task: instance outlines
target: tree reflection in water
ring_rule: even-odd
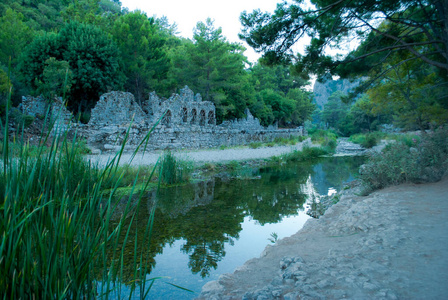
[[[353,170],[359,167],[360,161],[349,166],[345,163],[341,164],[340,160],[328,159],[322,165],[308,162],[269,167],[256,170],[256,179],[223,179],[217,178],[195,184],[166,188],[162,188],[156,197],[156,192],[148,192],[147,205],[148,209],[139,211],[138,221],[130,233],[129,245],[133,245],[135,240],[144,235],[140,231],[144,229],[152,207],[157,203],[153,231],[149,247],[141,248],[147,258],[148,272],[155,266],[154,257],[163,251],[163,247],[167,244],[171,245],[178,240],[186,241],[181,247],[180,251],[188,255],[189,259],[188,266],[193,274],[199,274],[203,278],[209,275],[212,269],[216,269],[219,263],[226,255],[226,247],[233,244],[239,237],[245,217],[250,217],[261,225],[280,222],[284,217],[297,215],[299,210],[303,210],[303,206],[308,196],[304,187],[310,176],[324,177],[326,185],[330,184],[336,186],[351,176]],[[336,177],[333,167],[338,169]]]

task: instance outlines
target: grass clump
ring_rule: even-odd
[[[30,156],[29,146],[23,140],[14,144],[8,140],[8,112],[5,124],[0,126],[3,133],[2,150],[0,165],[0,264],[0,291],[4,298],[15,299],[79,299],[106,298],[112,295],[120,295],[121,283],[130,284],[131,296],[137,288],[144,299],[152,284],[146,278],[147,271],[146,263],[152,224],[152,219],[145,224],[143,245],[132,244],[134,255],[132,282],[125,282],[123,275],[124,265],[124,254],[122,250],[127,243],[127,227],[132,226],[143,192],[137,195],[137,199],[131,195],[125,205],[125,209],[118,213],[123,217],[117,221],[111,221],[116,207],[113,200],[114,192],[120,185],[123,177],[118,166],[124,147],[105,168],[100,168],[83,159],[83,147],[77,143],[76,138],[68,141],[67,134],[54,137],[51,142],[49,136],[43,136],[39,147],[35,156]],[[112,193],[103,191],[108,186],[112,186]]]
[[[328,153],[334,153],[337,145],[337,134],[330,130],[326,130],[318,129],[311,134],[311,141],[314,143],[320,144]]]
[[[260,142],[253,142],[249,144],[249,148],[254,149],[256,149],[262,147],[263,144]]]
[[[367,163],[360,168],[360,177],[365,188],[365,193],[392,185],[409,182],[418,183],[439,181],[448,169],[448,127],[444,127],[427,133],[423,133],[419,140],[414,139],[410,147],[406,142],[398,140],[398,141],[389,145],[380,153],[371,154]]]
[[[313,159],[314,159],[330,153],[326,149],[319,147],[304,147],[302,151],[295,150],[289,153],[281,155],[281,156],[273,158],[273,160],[281,162],[296,162],[305,161]]]
[[[366,148],[371,148],[377,145],[381,140],[382,139],[386,137],[386,134],[379,132],[371,132],[373,133],[362,134],[358,134],[352,135],[349,139],[351,142],[359,144],[363,147]]]
[[[180,160],[173,155],[171,151],[166,151],[162,156],[159,171],[159,176],[162,183],[169,185],[178,183],[187,182],[189,179],[192,169],[192,164],[185,161]]]

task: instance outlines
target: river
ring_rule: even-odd
[[[267,245],[298,232],[309,217],[306,213],[307,205],[313,198],[333,193],[341,189],[344,184],[354,179],[358,169],[363,161],[363,157],[331,157],[310,162],[290,163],[259,168],[253,167],[241,168],[230,176],[216,177],[195,183],[161,189],[158,193],[155,191],[149,192],[137,215],[136,224],[130,234],[129,245],[133,245],[133,240],[138,239],[148,222],[150,210],[156,205],[147,269],[151,271],[146,278],[164,277],[156,280],[149,294],[151,299],[193,299],[198,295],[203,285],[209,281],[217,280],[220,275],[232,272],[246,261],[254,257],[258,257]],[[132,271],[132,258],[124,262],[129,265],[129,278]],[[129,289],[125,286],[122,291],[124,296],[129,294]],[[172,285],[184,287],[195,292],[191,293]]]

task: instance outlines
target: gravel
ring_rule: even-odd
[[[363,197],[347,193],[319,219],[310,219],[300,231],[291,237],[280,240],[273,246],[268,246],[260,256],[247,262],[232,274],[224,274],[218,280],[205,284],[199,299],[393,299],[446,299],[448,292],[448,177],[437,183],[394,186]]]
[[[295,150],[301,150],[305,146],[312,146],[311,140],[309,139],[295,145],[267,147],[253,149],[249,148],[235,148],[219,150],[218,149],[208,150],[172,151],[175,156],[181,159],[199,163],[214,162],[212,163],[247,160],[264,159],[289,153]],[[157,161],[162,153],[162,151],[149,151],[145,153],[138,153],[131,162],[132,153],[124,153],[120,160],[120,165],[129,164],[134,166],[145,165],[154,165]],[[97,163],[101,166],[103,166],[114,157],[115,153],[106,153],[108,154],[90,155],[85,156],[94,163]]]

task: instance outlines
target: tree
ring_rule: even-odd
[[[308,84],[308,82],[299,77],[294,75],[292,71],[290,66],[281,64],[273,66],[267,66],[260,63],[255,63],[249,70],[251,77],[252,84],[253,84],[256,91],[260,91],[266,89],[273,89],[274,91],[282,93],[283,96],[286,96],[291,89],[300,88]]]
[[[223,36],[221,28],[215,29],[212,19],[207,19],[206,23],[198,22],[194,32],[193,41],[183,41],[181,46],[176,49],[173,54],[173,62],[174,68],[171,75],[176,80],[178,85],[188,85],[191,89],[200,93],[204,100],[213,102],[216,106],[216,111],[217,121],[220,122],[225,119],[238,118],[244,116],[244,111],[248,97],[241,88],[241,84],[247,81],[244,79],[247,75],[244,69],[247,60],[243,53],[244,49],[241,45],[227,42]],[[237,94],[239,98],[234,98]]]
[[[101,94],[109,90],[119,88],[123,81],[124,77],[120,69],[120,54],[112,40],[100,29],[92,25],[88,25],[75,22],[70,22],[57,34],[51,33],[36,37],[34,41],[27,47],[25,55],[21,65],[21,69],[25,82],[29,83],[33,89],[38,88],[40,82],[44,82],[44,75],[45,63],[49,58],[53,57],[58,61],[67,61],[73,74],[73,81],[68,96],[69,104],[72,110],[82,111],[92,108]]]
[[[153,18],[148,18],[145,13],[138,11],[134,11],[119,18],[115,23],[112,31],[114,39],[119,46],[122,55],[124,72],[127,78],[125,88],[135,95],[137,102],[145,100],[146,94],[155,90],[163,89],[170,66],[170,62],[164,47],[165,42],[161,31],[155,23]]]
[[[39,82],[37,92],[41,94],[49,101],[52,102],[55,96],[64,96],[70,90],[72,83],[73,78],[73,74],[70,69],[69,63],[66,61],[59,61],[52,57],[45,61],[45,66],[43,72],[43,82]]]
[[[305,120],[310,119],[314,106],[311,102],[311,94],[299,89],[309,82],[297,76],[292,73],[289,66],[284,65],[266,66],[260,63],[257,63],[249,69],[250,81],[257,94],[255,98],[257,102],[250,105],[251,110],[256,117],[260,119],[261,123],[266,126],[271,124],[276,121],[281,126],[295,126],[302,125]]]
[[[297,0],[292,3],[286,2],[279,4],[273,14],[266,13],[256,10],[251,13],[243,12],[240,19],[244,28],[239,36],[256,50],[264,53],[265,62],[276,63],[284,61],[295,62],[296,70],[306,78],[310,72],[321,75],[327,72],[337,74],[339,65],[353,62],[376,63],[397,50],[403,51],[425,64],[434,66],[445,73],[448,72],[448,2],[444,0],[387,0],[383,1],[369,0],[312,0],[312,6],[306,6],[304,0]],[[341,48],[343,43],[357,39],[362,41],[368,38],[369,42],[362,52],[354,52],[344,58],[336,57],[331,57],[324,52],[329,48]],[[299,54],[295,56],[291,49],[300,39],[307,36],[312,37],[303,56]],[[386,21],[389,26],[378,27],[382,21]],[[376,57],[373,62],[365,58]]]
[[[383,69],[387,70],[382,73],[382,80],[375,83],[367,92],[372,102],[377,106],[376,110],[380,113],[390,112],[395,117],[397,125],[403,128],[412,129],[416,129],[415,124],[420,130],[428,129],[431,124],[445,124],[448,120],[448,83],[438,76],[435,67],[429,68],[422,68],[421,64],[417,61],[409,58],[409,54],[403,53],[395,53],[384,63]],[[376,76],[372,70],[372,76]]]
[[[346,95],[340,91],[336,91],[328,98],[328,102],[324,106],[321,117],[327,128],[333,128],[337,129],[340,122],[344,120],[347,115],[349,109],[349,105],[345,104],[341,99]]]
[[[0,19],[0,63],[6,66],[8,65],[10,59],[11,59],[12,67],[16,66],[18,58],[26,44],[28,44],[32,39],[32,31],[23,21],[24,16],[20,13],[18,13],[9,8],[6,12]]]
[[[312,93],[305,91],[301,89],[292,89],[287,93],[287,98],[291,99],[295,102],[295,106],[292,112],[291,117],[291,124],[297,126],[304,125],[305,121],[312,119],[312,115],[316,107],[316,105],[312,103]]]

